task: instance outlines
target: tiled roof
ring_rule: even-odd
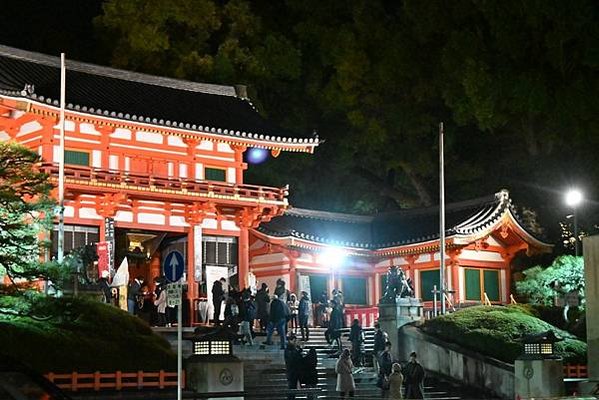
[[[261,224],[258,230],[270,236],[281,237],[292,237],[327,244],[347,247],[368,249],[372,250],[425,242],[439,238],[439,207],[403,210],[396,212],[379,214],[372,216],[358,216],[293,208],[286,211],[284,215],[276,218],[267,223]],[[446,205],[446,236],[472,235],[487,228],[496,223],[507,212],[518,218],[513,207],[507,191],[503,190],[494,195]]]
[[[235,87],[198,83],[154,76],[67,60],[66,65],[66,95],[67,109],[88,114],[169,127],[283,144],[293,144],[318,145],[318,137],[298,138],[261,117],[248,99],[237,97]],[[60,91],[60,58],[16,49],[0,45],[0,94],[28,99],[59,107]]]

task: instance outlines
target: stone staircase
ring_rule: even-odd
[[[285,399],[287,385],[284,362],[279,355],[279,362],[271,363],[250,362],[244,364],[246,400],[252,400]],[[325,328],[311,328],[310,333],[310,341],[302,344],[304,350],[315,349],[318,356],[318,362],[317,371],[319,379],[318,387],[322,390],[313,398],[324,399],[339,399],[336,389],[336,376],[334,369],[337,358],[337,350],[332,348],[326,341],[324,336]],[[372,367],[372,350],[374,338],[374,330],[366,327],[365,331],[366,341],[366,366],[362,368],[356,368],[354,375],[356,386],[355,398],[362,399],[383,399],[381,390],[376,385],[377,380]],[[429,376],[425,382],[425,395],[426,399],[439,400],[480,399],[483,395],[471,392],[435,377]],[[342,339],[342,347],[351,349],[351,344],[348,339],[349,333],[349,328],[343,330]],[[279,352],[277,345],[273,345],[253,351]],[[308,398],[307,394],[300,393],[296,396],[297,400]],[[248,351],[246,346],[242,351],[244,353]]]

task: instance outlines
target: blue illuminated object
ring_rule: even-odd
[[[267,160],[268,156],[268,150],[260,148],[250,148],[247,153],[246,158],[247,158],[247,162],[251,164],[258,164],[262,163]]]

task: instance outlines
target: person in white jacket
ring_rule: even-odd
[[[160,281],[156,281],[156,289],[159,293],[157,298],[154,302],[154,305],[157,306],[158,322],[158,326],[165,326],[167,323],[166,317],[167,297],[167,291],[165,286]]]
[[[353,364],[351,360],[350,353],[349,349],[344,349],[341,354],[336,364],[335,371],[338,375],[337,376],[337,384],[336,389],[340,394],[340,399],[344,399],[347,392],[350,397],[354,397],[355,388],[355,384],[354,379],[352,373],[353,368]]]

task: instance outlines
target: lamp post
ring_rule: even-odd
[[[569,189],[565,196],[565,201],[566,205],[572,208],[572,212],[574,228],[575,250],[575,256],[579,255],[578,235],[577,216],[577,208],[583,200],[583,195],[579,190],[575,189]]]

